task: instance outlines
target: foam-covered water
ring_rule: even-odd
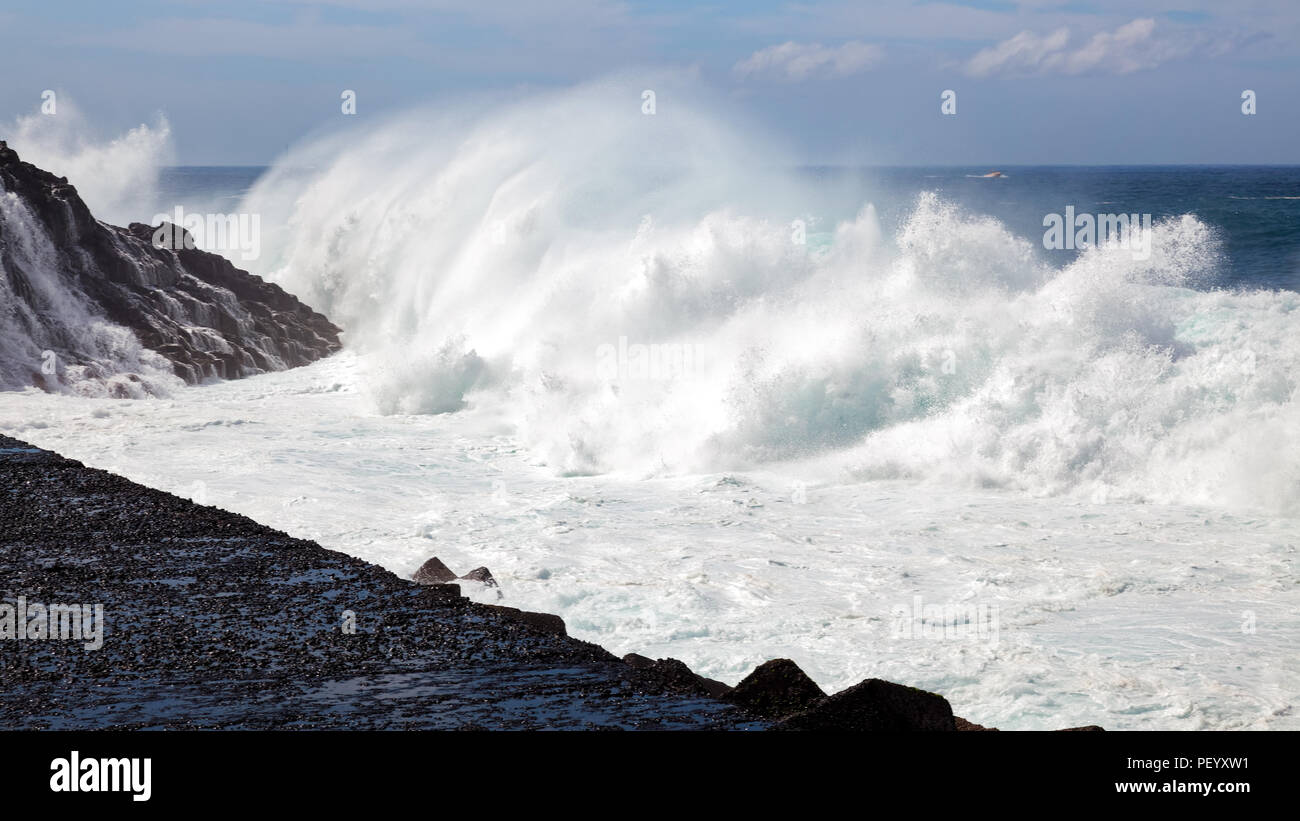
[[[752,144],[693,114],[649,117],[610,105],[610,88],[598,87],[486,114],[451,138],[441,117],[416,113],[338,146],[313,145],[262,179],[245,206],[288,228],[267,265],[274,278],[346,327],[351,349],[375,353],[380,365],[365,377],[379,411],[433,414],[488,404],[505,410],[532,456],[557,472],[650,475],[754,467],[770,461],[828,456],[857,478],[948,478],[967,485],[1012,487],[1040,495],[1075,492],[1089,498],[1232,504],[1294,513],[1300,498],[1300,461],[1276,447],[1297,434],[1295,292],[1196,290],[1213,279],[1220,260],[1220,238],[1192,213],[1163,219],[1152,227],[1146,259],[1125,249],[1092,249],[1060,268],[1045,264],[1032,241],[929,193],[920,195],[891,237],[869,204],[837,222],[807,217],[802,245],[780,211],[813,198],[804,179],[764,169]],[[601,356],[624,342],[692,353],[688,367],[610,378]]]
[[[1150,255],[1103,247],[1049,262],[1038,240],[932,190],[875,208],[871,192],[780,169],[780,152],[661,89],[658,114],[641,114],[638,88],[614,82],[472,110],[421,112],[298,148],[260,179],[240,208],[262,214],[267,254],[255,267],[346,328],[347,353],[307,368],[131,403],[38,394],[0,394],[0,429],[157,487],[199,498],[408,574],[433,553],[458,570],[488,564],[512,605],[562,614],[573,633],[619,651],[678,656],[700,672],[733,683],[765,658],[791,656],[829,690],[875,675],[941,691],[969,719],[1015,729],[1094,723],[1116,728],[1296,727],[1300,475],[1295,291],[1223,288],[1224,231],[1192,212],[1161,215],[1146,236]],[[996,614],[992,632],[959,620],[941,637],[927,635],[928,604]]]

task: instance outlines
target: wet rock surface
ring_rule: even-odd
[[[480,583],[487,587],[498,588],[498,584],[487,567],[479,567],[462,576],[458,577],[461,580],[472,581]]]
[[[126,229],[97,221],[71,183],[22,160],[0,141],[0,193],[17,198],[0,211],[0,288],[10,313],[11,335],[25,342],[20,346],[0,346],[0,387],[35,386],[57,390],[68,366],[126,373],[131,363],[106,363],[116,354],[76,325],[64,302],[76,302],[78,311],[133,332],[140,345],[169,361],[175,374],[191,384],[214,378],[231,379],[308,364],[340,349],[339,328],[279,287],[236,267],[224,257],[185,246],[186,233],[178,228],[166,247],[155,247],[155,227],[134,223]],[[43,371],[41,353],[47,350],[57,355],[58,371]]]
[[[693,695],[706,695],[713,698],[720,698],[732,689],[724,683],[695,674],[684,662],[677,659],[669,658],[655,660],[636,653],[629,653],[623,657],[623,662],[631,669],[631,679],[677,692]]]
[[[630,675],[631,668],[606,651],[509,612],[463,599],[455,584],[421,586],[355,558],[293,538],[231,513],[191,503],[0,435],[0,602],[102,605],[105,628],[102,649],[88,651],[79,640],[0,639],[0,729],[184,728],[531,729],[549,728],[758,729],[767,726],[737,708],[663,677]]]

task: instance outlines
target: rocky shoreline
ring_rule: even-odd
[[[957,716],[942,696],[874,678],[828,696],[790,660],[767,661],[734,688],[696,675],[681,661],[630,655],[620,659],[598,646],[569,637],[559,616],[472,602],[460,595],[460,583],[496,584],[485,567],[460,577],[432,558],[411,581],[355,558],[294,538],[232,513],[198,505],[0,435],[0,687],[0,729],[451,729],[986,730]],[[101,646],[91,650],[89,635],[51,638],[16,617],[20,599],[25,617],[51,605],[100,607]]]
[[[8,310],[0,314],[0,389],[33,386],[52,391],[75,389],[83,380],[105,382],[109,395],[124,397],[153,392],[148,375],[169,370],[186,383],[237,378],[309,364],[341,349],[340,328],[276,285],[237,267],[221,255],[197,249],[183,227],[134,223],[125,228],[97,221],[70,181],[21,160],[15,151],[0,140],[0,296]],[[169,241],[156,242],[161,231]]]

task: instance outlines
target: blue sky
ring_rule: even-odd
[[[45,88],[67,96],[104,135],[120,133],[163,112],[172,126],[177,161],[186,164],[265,164],[296,141],[337,121],[341,89],[356,89],[361,117],[481,92],[561,87],[619,72],[667,68],[695,70],[701,83],[789,144],[800,162],[910,164],[1300,163],[1300,4],[1293,0],[1131,2],[1055,0],[686,3],[603,0],[326,0],[268,0],[215,3],[5,0],[0,18],[0,128],[38,109]],[[957,91],[957,116],[940,114],[940,92]],[[1242,90],[1257,93],[1256,115],[1241,114]]]

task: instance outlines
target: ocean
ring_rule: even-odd
[[[1300,169],[1253,167],[832,168],[784,165],[720,129],[617,123],[577,101],[486,118],[455,141],[439,140],[438,124],[415,117],[369,135],[308,143],[268,168],[164,168],[131,213],[258,214],[259,256],[235,263],[283,286],[345,328],[345,352],[308,367],[131,401],[25,392],[0,393],[0,431],[142,483],[229,510],[407,575],[434,554],[458,572],[489,566],[501,589],[466,587],[471,598],[562,615],[571,634],[619,652],[681,659],[701,674],[733,684],[767,658],[791,657],[828,692],[874,676],[945,694],[959,716],[1009,730],[1099,724],[1109,729],[1300,729],[1300,589],[1296,565],[1300,531],[1300,343]],[[1044,248],[1045,219],[1130,214],[1140,229],[1112,247]]]

